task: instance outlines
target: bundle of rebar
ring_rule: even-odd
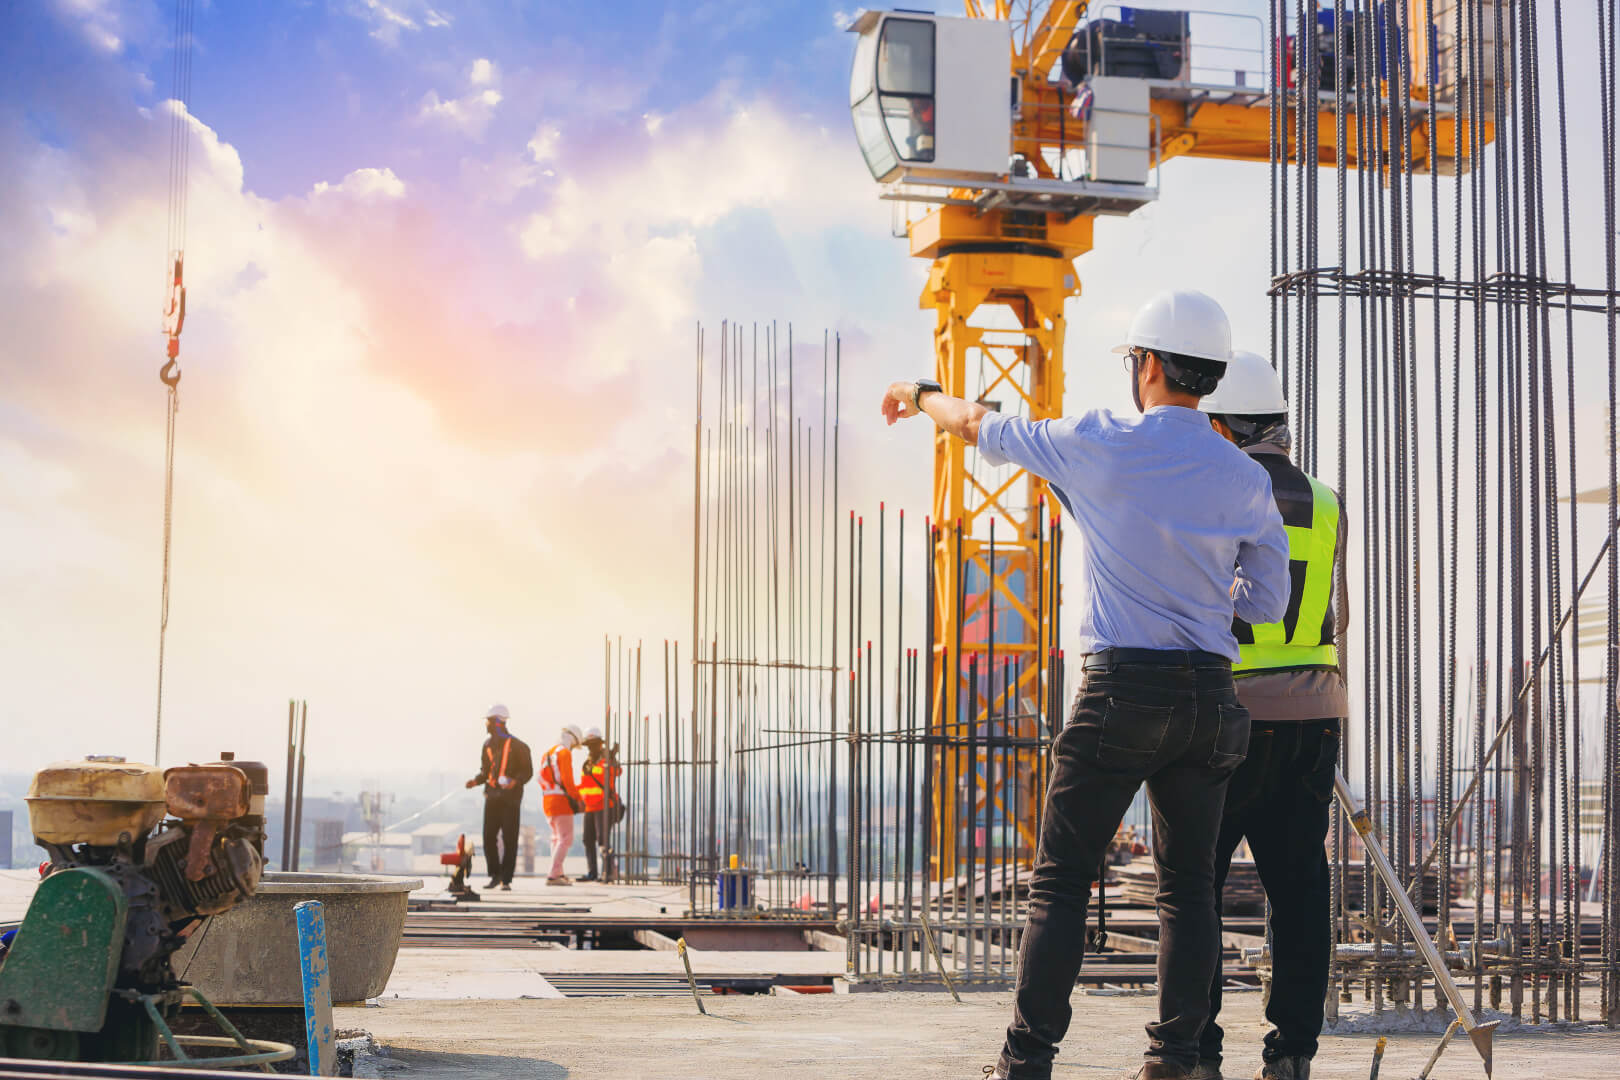
[[[1600,980],[1602,1019],[1620,1021],[1620,787],[1619,553],[1612,541],[1617,518],[1616,393],[1615,7],[1548,0],[1424,0],[1403,6],[1332,2],[1330,27],[1319,28],[1319,4],[1269,0],[1275,55],[1296,57],[1295,77],[1272,95],[1272,355],[1289,388],[1299,464],[1338,487],[1351,523],[1350,577],[1339,595],[1354,614],[1347,666],[1356,700],[1340,764],[1359,783],[1400,878],[1409,884],[1430,870],[1467,881],[1463,908],[1439,907],[1438,937],[1458,940],[1475,1000],[1536,1020],[1580,1017],[1582,982]],[[1366,917],[1350,915],[1349,831],[1340,824],[1334,834],[1337,941],[1371,948],[1338,950],[1344,996],[1359,981],[1375,1006],[1423,1007],[1425,973],[1372,873],[1355,886]],[[1314,153],[1325,114],[1335,126],[1332,169]],[[1572,126],[1571,113],[1595,119],[1596,131]],[[1607,503],[1605,516],[1581,512],[1588,502]],[[1598,165],[1579,166],[1595,143]],[[1595,88],[1570,72],[1597,73]],[[1601,394],[1608,416],[1591,416]]]
[[[1034,854],[1033,820],[1044,789],[1046,747],[1061,724],[1063,660],[1057,648],[1037,656],[1011,640],[1008,600],[989,589],[983,569],[1000,561],[993,534],[970,546],[961,532],[879,505],[870,517],[839,505],[838,444],[840,342],[824,335],[820,348],[793,348],[792,330],[723,324],[717,350],[699,330],[694,492],[693,644],[664,643],[662,711],[643,709],[643,646],[612,640],[605,643],[605,726],[610,744],[620,741],[627,815],[609,840],[619,878],[687,883],[694,914],[845,920],[852,975],[938,977],[938,958],[949,957],[954,978],[1008,978],[1013,968],[1021,884]],[[937,671],[954,669],[967,688],[959,717],[935,726]],[[1060,596],[1052,561],[1042,557],[1034,571],[1038,604],[1055,629]],[[942,547],[956,552],[956,596],[940,598],[931,553]],[[959,638],[931,648],[940,603],[955,606]],[[1055,515],[1038,530],[1040,551],[1062,544]],[[926,908],[937,938],[930,954],[922,925]],[[937,798],[940,776],[953,777],[953,798]],[[1025,677],[1039,663],[1042,680]]]

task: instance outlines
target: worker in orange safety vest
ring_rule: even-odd
[[[606,750],[601,728],[591,727],[584,736],[588,754],[579,785],[586,813],[584,836],[588,872],[580,881],[610,880],[612,876],[611,850],[608,845],[608,832],[624,814],[624,805],[616,789],[616,782],[622,769],[617,760],[617,745],[610,751]],[[599,875],[598,848],[605,850]]]
[[[552,863],[546,884],[566,886],[572,883],[564,874],[564,860],[574,838],[574,815],[585,810],[585,802],[574,778],[572,753],[581,743],[581,732],[575,725],[567,725],[562,728],[559,740],[543,756],[538,778],[543,798],[543,810],[551,830]]]
[[[484,819],[484,843],[490,878],[487,889],[510,890],[516,864],[523,787],[533,775],[531,752],[527,744],[507,731],[509,713],[505,705],[494,705],[486,712],[486,729],[489,736],[481,749],[479,773],[465,783],[468,788],[483,787],[485,796]]]

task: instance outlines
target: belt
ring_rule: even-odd
[[[1174,667],[1198,667],[1215,665],[1230,668],[1233,661],[1223,655],[1203,650],[1168,650],[1133,648],[1111,648],[1085,655],[1082,662],[1082,668],[1088,670],[1112,667],[1118,665],[1144,665]]]

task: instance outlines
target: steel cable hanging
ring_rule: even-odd
[[[192,0],[177,0],[173,25],[171,81],[169,163],[166,235],[164,329],[167,356],[158,374],[166,389],[164,484],[159,633],[157,664],[153,763],[160,763],[167,630],[170,610],[174,456],[180,370],[178,361],[180,337],[186,316],[186,295],[183,273],[189,192],[190,114],[194,5]]]

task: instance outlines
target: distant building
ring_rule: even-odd
[[[407,874],[414,872],[412,835],[405,833],[384,833],[377,835],[362,831],[344,833],[341,839],[344,867],[350,871],[360,873]]]
[[[303,804],[303,826],[298,834],[303,852],[299,861],[300,870],[335,867],[340,858],[341,834],[345,831],[365,828],[355,801],[306,795]],[[280,798],[272,797],[266,801],[266,834],[265,851],[271,867],[281,869],[285,808]],[[324,854],[319,851],[320,839],[316,834],[317,822],[338,821],[338,835]]]
[[[411,832],[412,846],[412,872],[427,875],[436,875],[451,871],[440,862],[440,854],[456,851],[458,840],[466,831],[460,823],[440,823],[425,825]]]
[[[436,856],[444,852],[455,850],[457,840],[464,831],[462,824],[452,823],[435,823],[422,826],[411,833],[413,854]]]
[[[313,862],[310,869],[317,872],[334,872],[341,871],[343,866],[343,850],[344,822],[336,819],[319,819],[311,822],[314,842]]]

